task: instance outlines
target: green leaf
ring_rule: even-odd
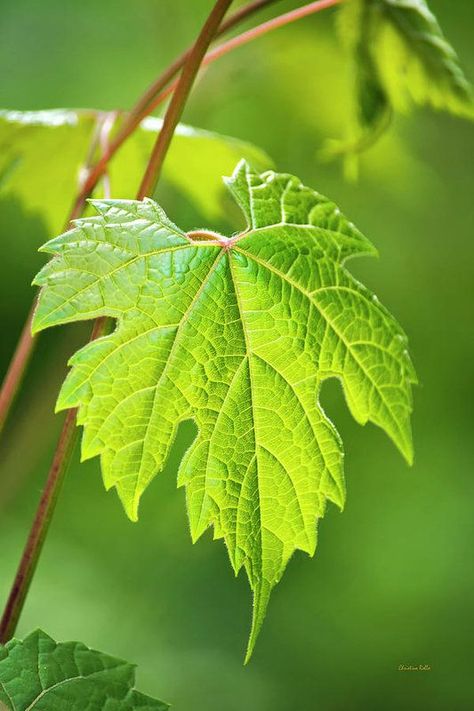
[[[78,188],[81,169],[86,160],[100,112],[89,110],[56,110],[28,112],[0,110],[0,197],[19,200],[28,210],[38,213],[44,220],[51,234],[56,234],[62,229]],[[185,193],[205,216],[211,219],[223,214],[222,185],[215,177],[215,169],[220,170],[219,175],[232,170],[238,159],[244,155],[258,170],[270,167],[270,160],[263,151],[246,142],[179,124],[164,167],[164,179]],[[116,198],[128,197],[136,193],[158,132],[162,124],[161,119],[150,117],[142,122],[141,127],[124,144],[111,162],[109,169],[112,194]]]
[[[246,216],[248,228],[231,239],[212,233],[189,236],[173,224],[154,201],[92,201],[98,216],[77,221],[73,230],[47,243],[42,250],[55,256],[34,279],[42,288],[33,329],[106,315],[118,320],[113,334],[88,344],[71,358],[72,369],[59,395],[58,410],[79,406],[78,422],[84,426],[82,458],[100,455],[105,487],[115,487],[130,518],[135,521],[142,492],[163,467],[180,421],[193,418],[200,433],[179,467],[179,485],[185,485],[193,541],[212,524],[216,538],[224,538],[236,574],[244,566],[254,593],[254,615],[248,655],[252,650],[271,593],[295,548],[314,554],[316,543],[316,520],[323,515],[327,498],[342,508],[344,503],[343,452],[340,438],[319,404],[318,395],[322,381],[333,376],[341,380],[351,413],[361,425],[370,420],[384,429],[409,461],[413,458],[410,426],[411,384],[415,379],[402,330],[374,296],[350,275],[344,264],[350,257],[376,253],[372,245],[340,212],[336,205],[292,176],[268,172],[258,175],[242,161],[226,184]]]
[[[78,185],[79,171],[86,159],[96,120],[93,112],[79,112],[64,110],[55,110],[28,112],[1,110],[0,115],[0,198],[19,201],[27,210],[38,214],[44,221],[51,234],[55,234],[63,228]],[[30,236],[34,245],[34,235]]]
[[[392,111],[406,112],[412,103],[429,105],[436,109],[442,109],[466,118],[474,118],[474,105],[472,88],[461,70],[455,51],[446,40],[436,19],[423,0],[347,0],[342,4],[339,15],[341,34],[352,57],[354,92],[355,103],[349,140],[343,150],[355,152],[363,150],[372,144],[388,124]]]
[[[3,703],[11,711],[96,711],[166,711],[169,705],[135,691],[135,666],[91,649],[79,642],[58,643],[39,629],[22,641],[14,639],[0,648],[0,709]]]

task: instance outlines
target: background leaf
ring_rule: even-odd
[[[168,705],[138,692],[134,689],[135,679],[135,666],[91,649],[79,642],[58,643],[42,631],[38,629],[22,641],[15,639],[0,647],[0,699],[10,711],[75,711],[143,711],[167,711]]]
[[[316,520],[324,514],[326,498],[343,508],[345,494],[340,437],[318,402],[321,383],[332,376],[341,380],[351,413],[359,423],[373,422],[383,428],[410,462],[412,458],[410,419],[411,385],[415,380],[402,329],[372,294],[353,278],[343,265],[348,258],[376,252],[372,246],[330,201],[288,174],[256,173],[243,161],[227,184],[246,217],[247,230],[234,238],[193,239],[174,225],[153,201],[93,201],[98,217],[77,220],[74,229],[47,243],[43,250],[55,256],[34,279],[42,288],[33,326],[36,331],[53,325],[108,315],[118,320],[114,333],[89,344],[72,357],[72,369],[59,396],[58,409],[79,407],[78,422],[84,425],[83,459],[100,455],[106,488],[115,487],[131,520],[136,520],[141,495],[165,464],[178,422],[194,418],[200,433],[180,466],[179,483],[186,486],[191,531],[194,541],[212,524],[215,537],[225,539],[235,574],[244,566],[254,593],[254,614],[248,654],[252,651],[271,592],[296,548],[313,555],[316,545]]]
[[[473,90],[463,73],[454,50],[444,37],[438,22],[423,0],[346,0],[339,9],[339,22],[341,35],[351,57],[354,92],[354,106],[348,142],[335,149],[354,153],[365,149],[371,145],[388,125],[392,111],[406,112],[412,103],[429,105],[434,108],[444,110],[465,118],[474,118]]]
[[[46,111],[0,111],[0,197],[17,200],[30,212],[39,213],[44,219],[51,234],[59,232],[64,224],[78,187],[80,170],[86,159],[99,112],[88,110],[55,109]],[[237,160],[245,156],[258,170],[270,166],[270,160],[263,151],[246,142],[181,124],[177,128],[164,169],[164,179],[185,193],[203,215],[213,219],[222,213],[222,184],[215,176],[231,171]],[[130,198],[135,195],[162,122],[159,118],[149,117],[142,122],[141,129],[131,136],[111,162],[109,171],[113,198]],[[32,234],[32,248],[36,242]]]

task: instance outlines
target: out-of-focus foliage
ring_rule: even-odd
[[[14,639],[0,647],[0,699],[10,711],[41,711],[105,711],[167,711],[168,705],[144,695],[135,690],[135,669],[133,665],[91,649],[79,642],[57,643],[42,631],[38,629],[23,640]]]
[[[52,234],[60,232],[84,174],[86,160],[97,158],[100,126],[101,113],[91,110],[58,109],[26,112],[7,110],[0,111],[0,199],[16,200],[27,210],[41,215]],[[247,142],[180,124],[177,128],[164,169],[164,178],[182,190],[210,220],[222,213],[222,184],[215,176],[231,171],[238,160],[243,156],[258,169],[269,167],[270,159],[259,149]],[[114,198],[132,197],[137,190],[157,134],[161,127],[161,119],[150,117],[142,122],[140,129],[131,136],[124,147],[111,162],[108,171]]]
[[[138,687],[148,694],[169,700],[176,711],[285,711],[289,708],[331,711],[471,709],[472,703],[472,641],[474,634],[474,571],[470,565],[474,532],[472,459],[473,341],[471,328],[473,243],[470,232],[474,219],[473,132],[470,124],[433,111],[395,117],[391,129],[361,157],[361,178],[355,186],[342,181],[339,166],[317,162],[316,151],[327,136],[341,135],[350,109],[346,63],[334,30],[336,7],[271,34],[225,57],[202,73],[184,117],[185,122],[254,142],[269,152],[279,169],[290,171],[331,196],[379,248],[380,260],[354,260],[351,270],[392,308],[407,330],[420,381],[414,414],[415,464],[409,470],[379,430],[368,425],[363,433],[352,420],[335,381],[324,384],[321,402],[345,441],[348,503],[342,516],[331,506],[320,529],[318,555],[312,563],[296,552],[290,573],[275,590],[267,619],[251,664],[243,668],[241,651],[249,629],[248,585],[228,572],[226,548],[206,535],[192,549],[187,528],[184,490],[176,491],[177,466],[196,434],[189,424],[180,429],[166,469],[144,496],[139,523],[128,523],[115,496],[105,494],[96,460],[72,463],[18,633],[24,635],[41,624],[58,639],[82,639],[89,645],[138,662]],[[29,109],[77,105],[125,109],[166,64],[192,41],[210,8],[210,0],[108,0],[77,3],[49,0],[39,3],[2,0],[0,105]],[[69,355],[87,341],[89,328],[71,325],[42,334],[23,392],[2,442],[0,482],[0,593],[5,599],[35,509],[62,418],[52,414]],[[35,248],[52,236],[39,215],[26,212],[15,200],[0,199],[2,341],[0,354],[4,370],[32,298],[30,281],[45,259]],[[471,0],[433,0],[429,4],[458,51],[468,76],[474,75],[472,36],[474,5]],[[189,230],[206,221],[181,194],[162,183],[157,200]],[[237,225],[230,208],[213,226],[229,234]],[[431,664],[431,672],[398,672],[399,664]],[[283,0],[258,18],[298,6],[297,0]]]
[[[464,75],[453,47],[447,42],[435,17],[423,0],[345,0],[339,12],[339,25],[342,38],[351,58],[354,87],[354,106],[349,141],[337,149],[350,154],[360,152],[372,144],[389,123],[393,111],[406,112],[412,102],[451,112],[455,115],[467,118],[474,118],[474,96],[472,88]]]

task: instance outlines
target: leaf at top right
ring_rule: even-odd
[[[461,69],[456,52],[445,38],[436,18],[432,13],[424,0],[347,0],[342,4],[339,16],[341,35],[353,60],[353,76],[355,100],[349,144],[343,148],[350,152],[359,152],[373,143],[386,126],[393,111],[407,112],[411,103],[430,106],[466,118],[474,119],[474,96],[472,87]]]

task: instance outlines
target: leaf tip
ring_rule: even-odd
[[[409,420],[408,420],[405,432],[403,438],[392,438],[408,466],[412,466],[414,462],[414,450],[413,441],[410,424]]]
[[[223,180],[226,186],[231,186],[237,179],[241,173],[245,173],[250,170],[250,166],[246,159],[242,158],[238,162],[236,166],[233,171],[231,176],[224,176]]]
[[[139,501],[140,499],[138,495],[134,495],[130,500],[126,500],[122,497],[122,501],[126,514],[131,522],[136,523],[138,520]]]
[[[265,616],[271,591],[271,586],[269,582],[264,580],[259,580],[255,585],[253,589],[253,599],[252,622],[246,653],[244,660],[244,665],[248,664],[252,656]]]
[[[30,328],[31,335],[34,337],[45,327],[41,316],[38,311],[38,306],[34,311],[33,315]]]
[[[414,452],[413,443],[410,441],[405,448],[406,449],[402,453],[408,465],[408,466],[412,467],[414,463]]]

